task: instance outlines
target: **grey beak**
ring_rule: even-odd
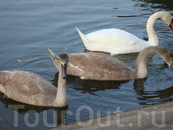
[[[173,62],[170,66],[170,67],[173,71]]]
[[[65,79],[66,79],[67,75],[67,68],[63,66],[62,69],[62,78]]]

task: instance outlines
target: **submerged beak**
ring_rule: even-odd
[[[66,66],[62,66],[62,78],[65,79],[66,79],[67,75],[67,67]]]
[[[172,21],[169,26],[172,31],[173,31],[173,18]]]
[[[173,71],[173,62],[170,66],[170,67]]]

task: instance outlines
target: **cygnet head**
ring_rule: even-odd
[[[60,54],[59,59],[61,64],[62,72],[62,78],[65,79],[66,79],[67,73],[67,67],[69,60],[69,58],[67,54]]]
[[[67,73],[67,67],[69,62],[69,58],[67,54],[60,54],[59,58],[54,52],[53,52],[48,48],[49,53],[52,60],[57,69],[62,72],[62,78],[65,79],[66,79]]]
[[[165,53],[162,57],[166,63],[167,64],[171,67],[172,71],[173,69],[173,53],[170,51],[169,51],[165,52]]]

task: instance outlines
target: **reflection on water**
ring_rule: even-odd
[[[140,95],[141,96],[136,98],[141,101],[138,103],[142,105],[147,105],[148,103],[148,101],[155,101],[150,104],[155,104],[159,102],[159,103],[163,102],[172,101],[173,99],[171,98],[170,98],[173,94],[173,86],[171,86],[167,88],[162,90],[152,91],[145,90],[144,83],[147,80],[146,79],[142,79],[138,80],[135,80],[134,85],[134,90],[136,93],[136,95]]]
[[[126,81],[96,81],[86,80],[82,80],[78,77],[69,75],[67,79],[67,83],[70,87],[70,88],[74,89],[78,91],[80,91],[80,93],[87,93],[98,96],[102,96],[101,95],[97,95],[95,92],[99,91],[103,91],[109,89],[121,89],[120,87],[129,82],[128,80]],[[137,97],[138,101],[139,99],[139,104],[144,105],[148,105],[148,102],[146,101],[150,101],[154,100],[156,102],[152,104],[166,101],[170,101],[173,100],[173,98],[172,98],[168,100],[169,97],[173,96],[173,86],[168,86],[170,87],[160,90],[152,91],[148,91],[146,87],[145,88],[145,83],[147,79],[148,78],[143,78],[145,79],[140,79],[134,80],[133,86],[134,86],[133,88],[136,93],[136,95],[140,95],[140,98]],[[54,85],[56,85],[57,84],[58,74],[57,72],[56,74],[53,80],[52,80]],[[165,68],[165,65],[164,66]],[[159,100],[156,100],[157,99]]]
[[[117,28],[122,29],[131,33],[142,39],[147,40],[148,38],[146,31],[146,22],[151,14],[157,11],[163,10],[173,14],[172,7],[172,0],[163,1],[153,0],[131,0],[121,1],[123,0],[83,1],[79,0],[73,1],[37,1],[13,1],[7,0],[5,1],[0,1],[0,55],[0,70],[24,70],[36,73],[43,77],[57,86],[56,80],[58,75],[57,70],[54,66],[50,58],[46,48],[48,47],[58,55],[62,53],[77,53],[87,51],[84,46],[75,28],[75,25],[86,34],[98,30],[108,28]],[[60,124],[77,122],[76,116],[80,114],[81,121],[90,118],[88,109],[84,109],[79,113],[77,110],[87,105],[92,114],[92,118],[117,112],[115,108],[120,107],[120,111],[125,111],[149,105],[173,100],[173,74],[158,55],[155,55],[147,60],[148,70],[148,74],[147,78],[139,80],[115,81],[96,81],[82,80],[78,77],[72,76],[67,76],[67,92],[69,100],[69,104],[67,108],[57,108],[37,107],[16,102],[6,98],[0,92],[0,129],[40,129],[44,129],[56,126]],[[154,26],[159,39],[159,46],[160,46],[173,51],[172,40],[173,34],[165,24],[161,20],[157,20]],[[133,54],[113,56],[119,59],[129,66],[135,69],[135,61],[138,53],[133,53]],[[18,127],[14,127],[16,118],[18,122]],[[16,107],[23,108],[16,110]],[[97,114],[100,110],[101,114]],[[18,62],[19,59],[23,62]]]
[[[94,93],[97,91],[103,91],[107,89],[119,89],[119,85],[120,87],[123,83],[127,83],[129,81],[112,81],[106,82],[108,81],[102,81],[82,80],[78,77],[74,76],[68,75],[67,80],[67,85],[71,86],[69,87],[72,88],[81,92],[82,93],[87,93],[95,95],[98,95]],[[59,73],[56,73],[55,78],[53,80],[53,84],[55,85],[57,84],[58,74]]]
[[[1,125],[0,128],[7,129],[11,129],[8,127],[10,126],[12,127],[16,127],[16,129],[20,129],[18,128],[19,126],[22,128],[24,124],[27,126],[32,128],[37,126],[37,127],[41,129],[42,129],[45,127],[48,127],[46,128],[53,127],[54,127],[58,125],[64,125],[65,123],[65,115],[67,111],[68,106],[66,107],[60,108],[56,108],[42,107],[25,104],[18,102],[15,101],[8,98],[4,97],[2,93],[0,93],[0,99],[4,104],[7,109],[11,109],[13,112],[12,117],[11,115],[10,117],[7,112],[5,115],[7,117],[9,116],[9,119],[4,117],[4,118],[1,123],[4,125]],[[9,126],[5,126],[4,124],[6,124],[10,125]],[[40,126],[40,127],[38,127],[39,124]],[[24,116],[21,116],[22,115]]]

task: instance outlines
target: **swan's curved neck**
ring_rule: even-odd
[[[154,47],[149,47],[148,49],[148,47],[143,50],[142,51],[138,56],[136,62],[136,78],[145,78],[147,76],[147,72],[146,61],[147,57],[152,54],[160,54],[158,55],[163,56],[164,53],[168,51],[167,50],[160,47],[152,46]]]
[[[154,24],[157,19],[161,18],[162,14],[163,13],[158,12],[160,13],[155,13],[149,17],[148,22],[147,20],[146,30],[147,28],[148,38],[149,38],[148,43],[153,46],[158,46],[159,43],[158,38],[155,32],[154,28]]]
[[[67,101],[66,86],[66,79],[63,79],[62,76],[62,70],[59,70],[58,84],[57,95],[55,100],[57,101],[54,101],[60,105],[61,104],[64,106],[65,103],[66,105],[68,101]]]

